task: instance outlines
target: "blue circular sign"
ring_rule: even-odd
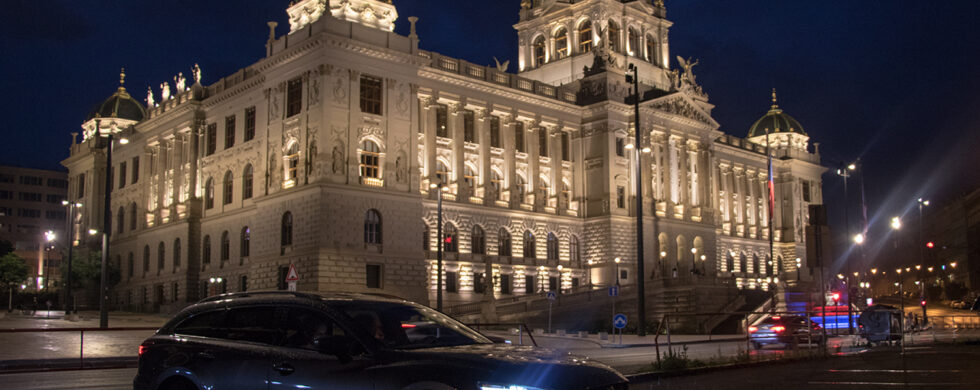
[[[621,314],[616,314],[613,318],[613,324],[616,329],[623,329],[626,327],[628,320],[627,322],[627,317],[625,314],[619,313]]]

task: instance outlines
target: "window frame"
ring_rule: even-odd
[[[376,115],[383,115],[383,101],[384,81],[380,78],[368,75],[361,75],[359,84],[360,86],[360,112]]]

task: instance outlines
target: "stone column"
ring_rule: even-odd
[[[496,199],[489,199],[488,195],[490,192],[490,179],[492,170],[490,146],[489,125],[491,118],[489,110],[485,109],[481,109],[475,112],[474,124],[476,133],[476,138],[479,143],[479,158],[480,164],[478,173],[479,175],[478,185],[484,189],[483,197],[485,204],[492,204]],[[494,196],[500,196],[495,194]]]
[[[423,168],[429,183],[436,183],[435,173],[436,165],[436,116],[434,111],[436,107],[433,98],[429,96],[419,96],[420,116],[420,122],[423,127],[424,139],[425,166]]]
[[[460,102],[449,104],[447,119],[448,133],[452,141],[451,145],[452,149],[451,170],[450,178],[451,182],[455,178],[457,201],[468,201],[467,197],[471,194],[471,190],[467,186],[463,178],[465,163],[465,148],[463,119],[464,113],[464,108]]]

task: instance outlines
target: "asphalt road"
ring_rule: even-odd
[[[800,361],[789,363],[777,363],[748,368],[719,370],[702,374],[649,379],[643,383],[631,384],[630,389],[640,390],[653,389],[795,389],[858,389],[909,388],[936,389],[980,389],[980,376],[976,375],[975,367],[980,366],[980,345],[933,345],[908,347],[904,356],[896,348],[878,349],[853,355],[822,360]]]
[[[36,390],[77,389],[81,390],[88,389],[110,390],[123,389],[133,389],[132,381],[136,374],[136,368],[128,368],[125,369],[89,370],[34,373],[0,374],[0,388],[9,389],[29,389]]]

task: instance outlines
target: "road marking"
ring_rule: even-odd
[[[838,373],[905,373],[958,373],[963,371],[961,370],[889,370],[885,369],[873,370],[863,370],[861,369],[843,370],[832,369],[827,372]]]
[[[848,386],[861,385],[884,386],[927,386],[931,387],[940,386],[956,386],[971,385],[968,383],[902,383],[880,382],[841,382],[808,382],[809,385],[837,385]]]

